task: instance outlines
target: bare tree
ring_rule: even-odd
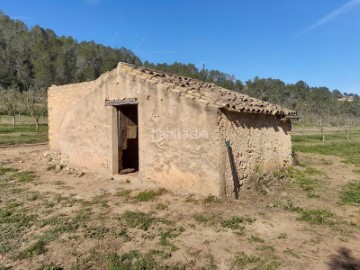
[[[16,123],[16,114],[20,112],[21,108],[21,104],[20,99],[21,94],[19,90],[17,89],[12,89],[6,90],[0,89],[0,93],[1,107],[3,107],[4,111],[6,111],[8,115],[12,116],[13,120],[12,121],[13,126],[15,127]]]
[[[47,112],[47,102],[46,93],[45,89],[31,89],[23,93],[23,100],[26,107],[29,113],[33,118],[35,122],[36,126],[36,133],[39,133],[39,120],[42,115]]]

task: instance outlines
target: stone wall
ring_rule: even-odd
[[[71,108],[94,89],[94,82],[84,82],[86,83],[72,84],[61,86],[53,86],[48,89],[48,111],[49,119],[48,117],[49,125],[49,145],[51,149],[56,150],[60,150],[60,133],[63,122],[68,110]]]
[[[291,124],[289,120],[285,122],[272,115],[257,114],[245,114],[229,112],[221,112],[219,115],[219,126],[222,137],[223,144],[222,149],[223,163],[223,170],[225,177],[225,196],[229,197],[233,196],[234,187],[230,164],[225,145],[225,140],[230,141],[236,165],[240,183],[249,180],[255,172],[270,172],[291,164],[292,159],[291,154]]]
[[[50,144],[51,150],[60,149],[63,161],[77,167],[83,167],[89,170],[111,174],[113,164],[113,145],[112,136],[114,128],[112,119],[114,108],[105,106],[105,99],[113,100],[127,98],[138,98],[139,143],[139,176],[142,180],[159,182],[165,187],[178,193],[193,193],[205,195],[219,195],[223,175],[221,171],[222,161],[221,150],[222,144],[220,135],[217,125],[217,110],[180,93],[175,90],[168,92],[168,85],[145,79],[140,76],[127,71],[127,67],[119,65],[117,69],[103,75],[94,82],[76,85],[58,86],[49,89],[49,110]]]

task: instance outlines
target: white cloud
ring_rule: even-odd
[[[313,30],[324,24],[325,24],[339,16],[347,12],[348,12],[357,7],[360,6],[360,0],[352,0],[347,3],[339,8],[329,13],[312,25],[311,25],[303,30],[303,33]]]

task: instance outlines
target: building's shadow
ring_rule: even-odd
[[[338,252],[338,254],[334,255],[329,263],[329,269],[332,270],[360,270],[360,259],[357,259],[352,256],[351,251],[351,250],[345,248],[341,248]]]

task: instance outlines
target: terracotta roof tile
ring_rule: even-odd
[[[144,80],[159,83],[164,83],[170,86],[168,89],[175,92],[184,94],[186,97],[199,100],[200,102],[208,104],[213,107],[230,111],[257,114],[269,114],[276,115],[297,117],[297,112],[292,110],[287,109],[275,104],[270,103],[242,94],[226,89],[220,87],[212,83],[205,82],[185,77],[173,75],[166,73],[149,69],[142,67],[138,67],[124,63],[119,63],[119,68],[126,73],[140,78]]]

